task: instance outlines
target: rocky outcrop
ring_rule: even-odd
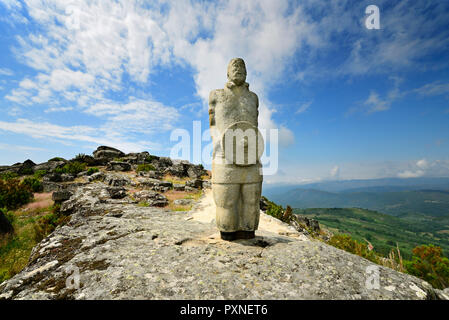
[[[157,179],[151,178],[137,178],[138,185],[144,188],[148,188],[152,190],[157,191],[164,192],[169,190],[173,187],[173,183],[168,181],[162,181]]]
[[[121,151],[117,149],[111,147],[105,146],[99,146],[93,153],[94,158],[97,159],[112,159],[122,157],[126,155]]]
[[[52,193],[52,199],[55,203],[59,203],[59,204],[65,201],[70,199],[70,198],[73,194],[71,191],[67,190],[63,190],[59,191],[59,190]]]
[[[157,166],[160,168],[164,168],[164,173],[166,173],[178,177],[185,177],[187,176],[191,178],[196,179],[201,178],[202,176],[207,174],[202,165],[195,165],[185,160],[172,160],[171,163],[161,158]],[[166,164],[166,166],[163,165]]]
[[[56,168],[60,168],[64,166],[67,163],[64,161],[49,161],[44,163],[38,164],[33,168],[35,172],[36,171],[41,170],[49,172],[53,172]]]
[[[305,225],[309,228],[314,232],[318,232],[320,231],[320,227],[319,222],[315,219],[309,218],[304,216],[296,215],[295,216],[296,220],[301,223]]]
[[[17,173],[20,175],[23,175],[33,173],[34,171],[33,167],[37,165],[31,160],[29,159],[22,163],[18,169]]]
[[[130,171],[131,169],[131,164],[127,162],[119,161],[110,161],[109,163],[108,161],[107,170],[110,171]]]
[[[131,196],[138,202],[141,203],[143,202],[149,206],[160,207],[164,207],[168,205],[168,199],[163,195],[153,191],[144,190],[136,192]]]
[[[62,204],[61,210],[71,214],[71,222],[58,228],[33,249],[28,265],[23,271],[0,285],[0,298],[9,299],[280,299],[426,299],[449,298],[444,292],[434,289],[424,281],[382,266],[374,265],[369,261],[307,237],[276,219],[261,213],[261,223],[255,239],[229,242],[221,240],[215,225],[211,190],[207,192],[189,213],[153,207],[140,206],[128,196],[122,199],[112,199],[104,183],[96,182],[79,188],[71,198]],[[378,274],[378,284],[369,280],[374,271]]]

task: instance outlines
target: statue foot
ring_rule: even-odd
[[[236,234],[236,238],[239,239],[251,239],[255,238],[255,231],[237,231]]]
[[[221,238],[222,240],[231,241],[237,239],[236,236],[237,232],[221,232],[223,231],[220,232]]]

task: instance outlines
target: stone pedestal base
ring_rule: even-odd
[[[255,231],[237,231],[233,232],[220,232],[222,240],[231,241],[239,239],[251,239],[255,238]]]

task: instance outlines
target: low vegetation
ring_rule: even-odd
[[[267,205],[266,214],[278,219],[286,223],[291,224],[292,220],[296,220],[296,224],[300,226],[301,228],[305,230],[313,237],[321,238],[319,236],[324,236],[326,232],[320,231],[318,232],[313,230],[303,223],[298,220],[295,216],[291,207],[287,206],[285,209],[281,206],[269,200],[265,197],[261,197]]]
[[[449,259],[445,257],[442,248],[433,244],[425,244],[436,240],[429,235],[411,231],[412,227],[408,226],[407,223],[397,218],[374,211],[357,208],[334,208],[300,209],[294,208],[293,213],[315,219],[335,233],[326,243],[335,247],[360,256],[381,265],[416,276],[428,282],[436,288],[441,289],[449,287]],[[288,223],[290,207],[284,208],[264,198],[267,204],[267,214]],[[445,237],[441,243],[446,247],[449,243]],[[315,237],[323,242],[323,238]]]
[[[41,179],[39,179],[35,177],[28,177],[24,179],[23,178],[22,183],[30,188],[32,192],[42,192],[43,190],[43,186],[40,180]]]
[[[33,192],[29,184],[23,182],[16,178],[4,180],[2,178],[0,181],[0,208],[4,208],[8,210],[16,209],[22,205],[26,204],[33,199]]]
[[[411,261],[405,261],[405,267],[408,273],[423,279],[430,283],[433,287],[441,289],[449,287],[449,259],[443,256],[442,249],[439,247],[431,245],[423,245],[413,249],[413,256]]]
[[[45,237],[54,230],[57,226],[66,222],[69,218],[59,213],[59,206],[54,206],[51,197],[51,193],[45,194],[38,193],[35,198],[33,192],[42,192],[41,178],[46,172],[35,172],[33,176],[26,177],[22,181],[13,174],[2,174],[0,177],[0,210],[9,221],[14,229],[11,233],[0,235],[0,283],[10,278],[23,269],[28,261],[32,248]]]
[[[70,162],[64,165],[64,167],[55,169],[55,172],[58,173],[65,173],[70,174],[75,176],[79,173],[85,171],[86,171],[87,165],[88,164],[80,162],[76,161],[73,161],[75,162]]]
[[[17,178],[20,176],[17,173],[13,172],[2,172],[4,173],[0,173],[0,180],[7,180],[15,178]]]
[[[449,253],[449,238],[446,234],[437,232],[445,225],[449,225],[449,221],[443,219],[442,217],[416,221],[409,221],[396,217],[371,210],[356,208],[315,208],[301,209],[295,208],[293,213],[318,220],[323,225],[331,231],[335,233],[343,233],[351,235],[352,238],[361,242],[369,241],[379,253],[386,257],[398,245],[405,259],[411,259],[413,248],[425,244],[432,244],[441,247],[445,253]],[[438,228],[433,229],[434,224],[439,224]]]
[[[60,214],[57,206],[52,205],[46,208],[41,208],[24,211],[8,211],[6,215],[12,224],[14,229],[14,233],[5,235],[0,238],[0,283],[10,278],[23,269],[27,263],[33,247],[54,230],[57,226],[66,222],[70,218]]]
[[[351,238],[351,236],[344,234],[339,234],[332,236],[328,243],[333,246],[351,253],[358,255],[367,259],[375,263],[380,263],[380,258],[378,254],[374,251],[369,249],[366,243],[363,243]]]
[[[142,172],[155,171],[156,169],[150,164],[139,164],[136,170],[136,172]]]
[[[203,191],[200,189],[201,190],[190,191],[192,192],[179,191],[171,190],[163,194],[168,198],[169,202],[167,208],[173,211],[187,211],[191,210],[192,206],[193,205],[180,205],[174,204],[174,201],[180,199],[190,199],[195,201],[199,200],[202,195],[203,195]]]
[[[87,175],[89,176],[100,171],[99,170],[97,167],[92,167],[87,170]]]

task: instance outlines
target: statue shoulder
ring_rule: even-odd
[[[218,97],[219,98],[223,93],[224,89],[215,89],[217,90],[212,90],[209,95],[209,104],[215,104]]]
[[[257,105],[259,100],[257,94],[249,90],[250,95],[252,98],[253,99],[257,102]]]

